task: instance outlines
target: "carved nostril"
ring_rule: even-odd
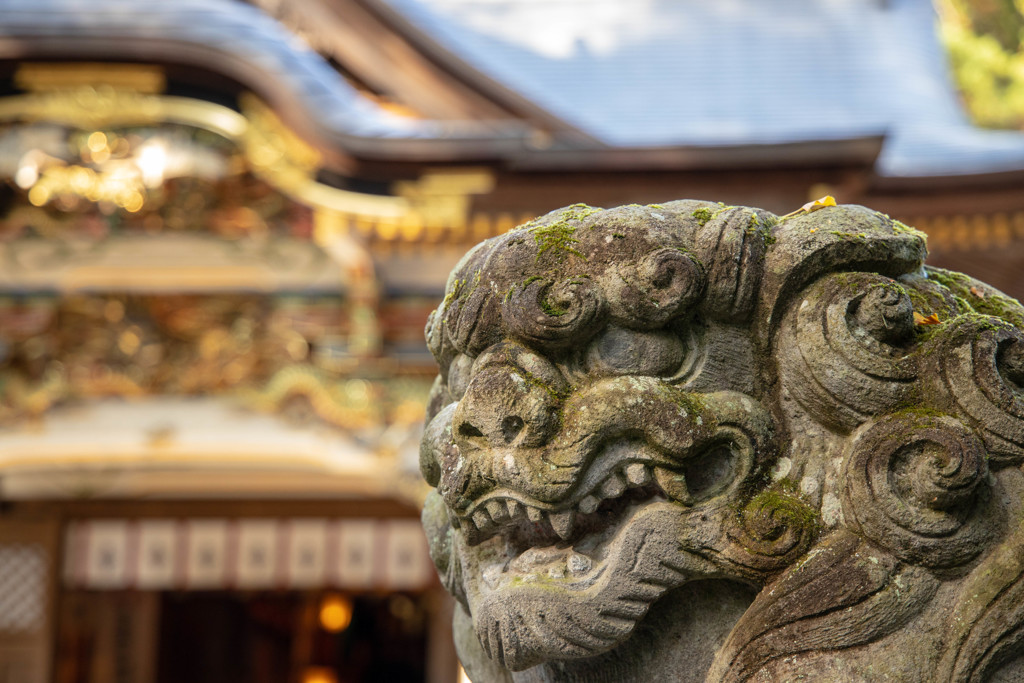
[[[524,423],[523,419],[517,416],[508,416],[503,419],[500,426],[506,444],[511,443],[524,427]]]
[[[468,437],[482,437],[483,433],[480,429],[468,422],[463,422],[460,426],[458,431],[461,436]]]

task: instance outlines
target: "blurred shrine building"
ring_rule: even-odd
[[[587,2],[583,21],[579,3],[462,0],[184,0],[9,0],[0,6],[0,683],[305,683],[456,680],[448,612],[418,525],[417,449],[427,396],[436,371],[421,332],[453,266],[470,245],[560,206],[580,202],[603,206],[701,197],[788,212],[823,194],[874,207],[929,233],[933,263],[973,273],[1020,298],[1024,291],[1024,134],[979,130],[969,125],[952,89],[928,0],[784,0],[780,2]]]

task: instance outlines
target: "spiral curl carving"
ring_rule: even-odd
[[[908,295],[902,286],[884,276],[865,273],[829,275],[810,286],[784,321],[779,344],[781,369],[793,378],[788,384],[794,397],[813,416],[833,428],[849,431],[873,415],[888,413],[911,398],[918,373],[917,361],[904,346],[914,329],[913,309]]]
[[[978,429],[994,463],[1000,465],[1024,463],[1024,333],[1009,323],[987,316],[969,315],[953,320],[949,333],[942,336],[933,347],[926,350],[923,355],[930,360],[931,366],[925,374],[932,386],[928,394],[937,403],[968,420]]]
[[[606,305],[599,289],[589,278],[572,278],[553,283],[547,280],[537,278],[514,288],[502,303],[502,315],[504,324],[515,337],[548,349],[556,349],[578,344],[601,328],[606,314]]]
[[[691,254],[672,248],[661,248],[648,254],[638,262],[621,264],[618,281],[611,280],[618,288],[609,297],[611,318],[616,322],[634,329],[658,329],[693,306],[703,293],[706,285],[706,278],[702,267]]]
[[[724,533],[729,543],[721,549],[721,558],[752,579],[763,580],[766,573],[772,573],[789,565],[808,550],[820,527],[819,515],[808,504],[786,491],[772,488],[753,496],[725,523]],[[737,464],[737,481],[748,485],[753,480],[764,476],[765,470],[778,454],[778,445],[770,412],[756,400],[730,392],[711,394],[720,425],[711,443],[728,444]]]
[[[816,512],[802,500],[777,490],[767,490],[752,498],[739,512],[726,532],[733,545],[724,553],[726,557],[737,564],[761,572],[773,572],[791,564],[808,549],[816,534],[819,523]]]
[[[988,467],[985,450],[979,438],[961,422],[953,417],[906,413],[898,413],[877,419],[854,439],[844,469],[843,512],[848,524],[873,542],[904,561],[929,567],[951,567],[965,563],[982,551],[994,532],[994,516],[986,513]]]

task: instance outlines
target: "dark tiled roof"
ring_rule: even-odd
[[[209,67],[232,70],[255,91],[273,85],[285,92],[288,100],[309,116],[320,135],[355,151],[379,152],[390,148],[406,158],[436,155],[438,146],[445,145],[450,152],[486,153],[495,143],[517,149],[521,131],[473,124],[451,124],[409,119],[390,114],[352,88],[323,59],[277,22],[255,8],[234,0],[176,0],[160,2],[141,0],[3,0],[0,4],[0,56],[28,58],[52,57],[82,59],[110,58],[207,60]]]
[[[886,132],[887,136],[876,169],[882,176],[905,177],[978,174],[1024,169],[1024,133],[983,131],[970,125],[958,103],[936,35],[936,21],[930,0],[469,0],[380,0],[402,15],[439,46],[607,144],[616,147],[735,146],[852,138]]]
[[[887,177],[958,176],[1024,169],[1024,134],[978,130],[966,121],[948,79],[929,0],[414,0],[372,0],[394,10],[423,34],[428,49],[440,48],[493,81],[516,92],[611,148],[722,149],[861,139],[886,134],[876,171]],[[234,64],[235,75],[255,89],[270,81],[285,92],[286,104],[305,113],[323,138],[353,152],[388,158],[547,157],[522,147],[522,130],[513,126],[416,121],[390,115],[347,84],[324,60],[262,11],[236,0],[5,0],[0,3],[0,56],[165,59],[175,54]]]

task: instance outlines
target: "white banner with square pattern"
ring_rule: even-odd
[[[418,519],[249,518],[245,519],[206,518],[202,519],[102,519],[72,521],[66,529],[63,575],[66,587],[115,590],[131,588],[146,590],[304,589],[333,588],[356,590],[420,590],[433,586],[437,580]]]

